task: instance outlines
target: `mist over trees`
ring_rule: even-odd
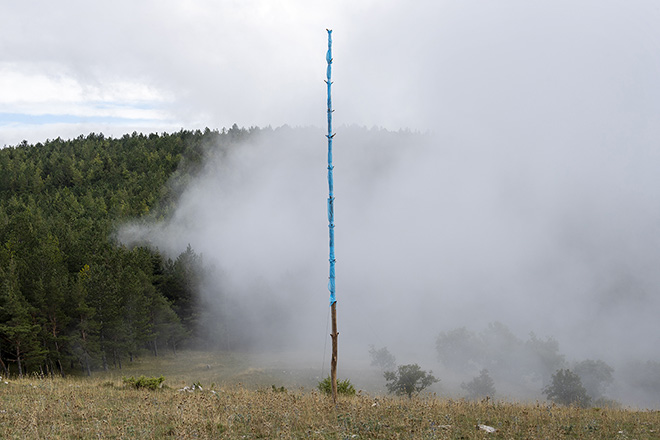
[[[436,349],[439,361],[448,368],[455,371],[461,371],[476,374],[484,369],[488,370],[495,379],[510,382],[520,382],[522,377],[523,381],[543,383],[547,382],[556,370],[563,367],[566,363],[565,356],[560,353],[558,341],[550,337],[541,340],[532,332],[527,340],[521,340],[511,332],[508,327],[500,322],[489,323],[486,329],[478,333],[471,331],[464,327],[440,333],[436,339]]]
[[[465,390],[467,399],[471,400],[475,400],[483,398],[493,398],[496,392],[493,379],[489,376],[487,368],[480,371],[479,376],[475,377],[470,381],[466,383],[465,382],[461,384],[461,388]]]
[[[396,362],[396,357],[385,347],[379,348],[381,349],[376,349],[374,345],[370,345],[369,353],[371,360],[371,366],[379,367],[383,371],[391,371],[395,369],[397,365]]]
[[[489,323],[482,331],[476,332],[463,327],[441,332],[436,336],[436,352],[438,361],[443,368],[442,373],[459,381],[461,391],[453,391],[470,399],[493,397],[497,389],[498,397],[514,396],[530,399],[538,398],[541,394],[549,400],[562,405],[599,406],[618,406],[622,400],[649,407],[657,407],[660,387],[660,363],[653,361],[644,362],[632,359],[617,364],[617,369],[601,359],[568,360],[561,351],[559,343],[552,337],[540,338],[531,332],[526,341],[516,336],[502,322]]]

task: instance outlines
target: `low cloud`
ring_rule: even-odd
[[[645,165],[645,152],[629,153],[626,161],[599,160],[583,151],[562,158],[566,151],[535,146],[537,155],[497,155],[490,145],[448,141],[432,135],[341,127],[335,140],[337,291],[342,347],[356,359],[366,356],[367,345],[387,346],[401,358],[435,360],[434,341],[439,332],[462,326],[480,330],[492,322],[502,322],[521,338],[533,331],[542,338],[553,336],[569,359],[599,358],[615,364],[626,359],[652,359],[656,344],[658,300],[656,296],[660,213],[653,203],[659,196],[652,167]],[[292,349],[320,351],[325,340],[328,304],[327,277],[326,156],[322,130],[283,128],[264,131],[210,159],[182,194],[176,210],[167,221],[123,230],[124,241],[145,240],[174,257],[190,243],[216,270],[209,275],[203,295],[218,306],[219,314],[230,300],[236,327],[228,330],[243,334],[241,340],[260,348],[276,343]]]

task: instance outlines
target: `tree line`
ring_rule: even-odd
[[[197,292],[203,258],[190,247],[175,259],[167,258],[155,250],[142,247],[128,248],[113,241],[113,231],[121,222],[142,217],[161,218],[172,212],[180,192],[190,178],[203,164],[210,149],[230,148],[259,129],[242,129],[235,125],[228,130],[201,130],[147,135],[135,133],[117,139],[94,133],[69,140],[56,139],[32,145],[26,142],[0,150],[0,370],[6,374],[62,374],[79,371],[89,374],[96,369],[121,368],[123,363],[146,351],[156,355],[163,350],[174,350],[198,337],[196,325],[200,308]]]
[[[491,322],[482,332],[475,332],[464,327],[442,332],[436,338],[436,351],[438,359],[446,371],[455,373],[466,378],[472,376],[470,381],[462,383],[461,387],[470,399],[494,397],[496,385],[523,394],[527,390],[539,390],[551,401],[562,404],[610,406],[619,404],[612,398],[634,401],[641,405],[657,408],[660,389],[660,363],[655,360],[629,359],[619,359],[616,368],[600,359],[567,360],[565,355],[561,353],[558,341],[551,337],[541,338],[531,332],[526,340],[518,338],[506,325],[499,322]]]
[[[444,383],[454,388],[453,392],[469,400],[493,399],[499,396],[537,399],[541,394],[556,404],[584,406],[621,406],[617,399],[622,399],[637,405],[657,408],[660,389],[660,362],[652,360],[620,359],[616,369],[601,359],[567,360],[565,355],[561,353],[558,341],[551,337],[540,338],[531,332],[526,340],[520,339],[505,325],[499,322],[491,322],[481,332],[475,332],[463,326],[439,333],[435,340],[435,352],[440,365]],[[385,347],[377,348],[371,344],[369,351],[372,366],[378,368],[387,381],[386,388],[391,392],[411,396],[439,380],[422,369],[416,364],[398,365],[395,356]],[[459,391],[455,387],[462,380]]]

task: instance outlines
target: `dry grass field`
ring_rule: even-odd
[[[660,439],[660,412],[597,408],[586,409],[557,407],[545,404],[517,404],[491,401],[474,403],[425,395],[413,399],[359,394],[353,397],[342,397],[336,405],[327,397],[310,388],[284,389],[267,384],[277,378],[267,371],[246,367],[244,360],[224,355],[224,368],[216,358],[205,358],[203,354],[188,355],[190,375],[177,374],[178,367],[166,359],[132,366],[123,370],[124,375],[147,374],[154,370],[166,377],[163,388],[157,390],[137,389],[126,384],[115,370],[92,378],[14,379],[0,381],[0,439],[44,438],[139,438],[158,439],[162,438],[197,439],[213,438],[246,439],[308,438],[313,439],[395,439],[399,438],[478,439]],[[192,390],[195,381],[203,386]],[[212,376],[216,377],[216,383],[209,382]],[[495,428],[489,433],[484,426]]]

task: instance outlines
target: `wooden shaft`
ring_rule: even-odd
[[[333,403],[337,403],[337,358],[338,360],[337,352],[338,340],[337,321],[336,304],[336,300],[331,306],[332,331],[331,335],[332,339],[332,347],[331,370],[331,382]]]

